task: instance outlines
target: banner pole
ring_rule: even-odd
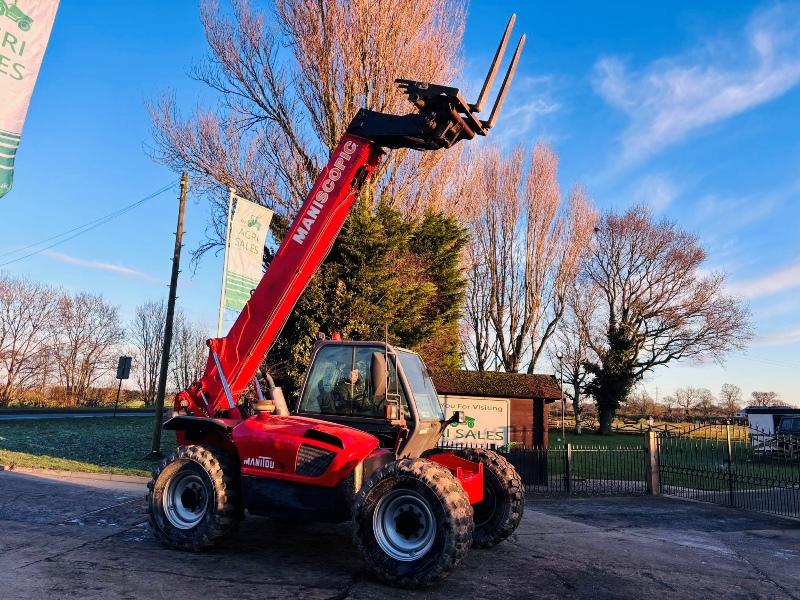
[[[229,244],[231,221],[233,201],[235,194],[235,190],[231,187],[229,191],[228,205],[224,244],[224,253],[219,308],[218,313],[217,338],[222,337],[222,331],[225,302],[225,290],[227,274]]]

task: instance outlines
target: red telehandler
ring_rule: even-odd
[[[488,120],[478,118],[492,86],[514,25],[512,14],[477,102],[469,105],[456,88],[408,80],[396,81],[417,111],[402,116],[359,109],[319,177],[256,289],[226,337],[208,340],[209,356],[203,378],[175,396],[174,415],[163,427],[176,432],[179,447],[154,470],[148,493],[149,522],[155,535],[170,548],[198,551],[212,546],[233,532],[246,512],[278,518],[353,521],[355,543],[370,573],[388,584],[410,588],[428,585],[446,577],[462,560],[471,546],[490,547],[508,537],[522,520],[525,487],[512,465],[497,453],[481,449],[437,449],[437,443],[446,426],[465,419],[462,412],[445,419],[428,370],[417,354],[382,342],[348,342],[338,339],[318,340],[298,404],[291,415],[280,389],[267,374],[263,391],[257,375],[260,364],[309,281],[330,250],[363,183],[371,176],[386,149],[409,148],[424,151],[446,149],[462,140],[486,134],[496,120],[518,62],[526,36],[521,36]],[[243,394],[252,382],[259,400],[243,401]]]

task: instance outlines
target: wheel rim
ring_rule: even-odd
[[[385,553],[396,560],[406,562],[415,560],[429,551],[434,542],[436,529],[434,517],[428,503],[419,493],[409,490],[395,490],[383,497],[378,504],[373,516],[373,527],[377,543]]]
[[[209,500],[203,479],[197,474],[188,472],[178,474],[170,480],[163,493],[163,502],[167,519],[176,528],[184,530],[194,528],[206,515]]]

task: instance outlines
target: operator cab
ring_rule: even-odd
[[[375,435],[384,447],[397,450],[398,455],[415,457],[434,445],[446,425],[444,414],[427,368],[416,353],[379,342],[335,341],[320,341],[315,347],[297,408],[296,414],[346,425]]]

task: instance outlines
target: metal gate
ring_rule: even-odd
[[[738,508],[800,518],[800,438],[762,433],[737,423],[729,422],[701,424],[678,435],[663,433],[658,436],[658,462],[661,493]]]

